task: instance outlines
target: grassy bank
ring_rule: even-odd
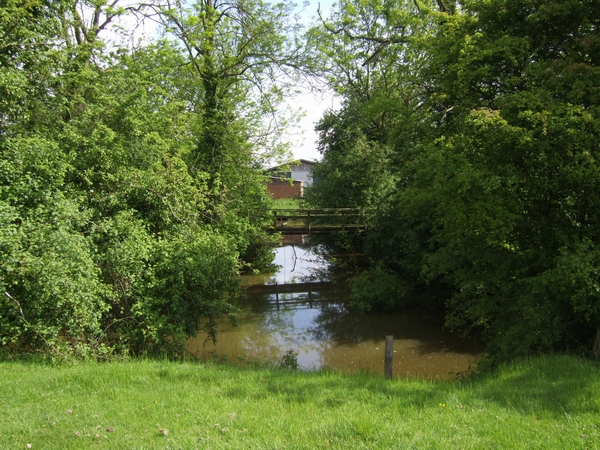
[[[564,356],[553,356],[516,363],[477,379],[458,382],[440,382],[398,379],[387,381],[372,375],[344,375],[333,373],[295,373],[276,370],[255,370],[217,365],[147,361],[102,364],[86,363],[69,366],[56,366],[28,363],[0,363],[0,449],[167,449],[314,449],[503,448],[600,448],[600,366],[591,362]]]
[[[273,208],[277,210],[284,209],[301,209],[304,205],[304,201],[300,199],[288,198],[274,200],[274,204]]]

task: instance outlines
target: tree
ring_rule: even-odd
[[[319,186],[306,194],[309,200],[320,206],[356,206],[366,208],[376,208],[391,190],[396,180],[392,169],[397,162],[391,147],[403,143],[408,149],[415,138],[421,112],[421,87],[416,75],[418,66],[423,63],[425,56],[419,43],[428,32],[427,21],[420,18],[417,8],[411,3],[400,1],[342,1],[327,21],[320,16],[321,22],[310,31],[311,39],[317,43],[315,59],[319,61],[330,89],[342,98],[342,110],[336,113],[329,111],[316,128],[320,133],[319,149],[324,159],[315,169],[315,178],[319,178]]]
[[[259,124],[255,119],[274,114],[277,105],[289,84],[307,65],[303,46],[298,40],[299,26],[291,21],[293,5],[284,3],[271,4],[260,1],[237,1],[199,0],[188,9],[179,3],[167,3],[159,8],[158,12],[167,34],[175,37],[185,52],[193,74],[198,81],[198,96],[193,107],[203,121],[203,133],[198,136],[197,148],[193,156],[192,167],[197,170],[207,166],[215,179],[237,160],[239,167],[249,163],[249,158],[256,149],[252,149],[242,143],[254,134],[261,134],[260,130],[252,129]],[[273,152],[265,157],[273,157]]]
[[[399,176],[407,182],[395,195],[390,219],[419,231],[413,255],[396,239],[389,257],[399,261],[416,261],[427,281],[441,281],[452,287],[447,324],[459,328],[471,327],[480,330],[487,341],[489,354],[498,359],[592,341],[600,316],[596,267],[598,234],[596,196],[591,194],[599,183],[596,156],[598,148],[598,98],[595,80],[598,75],[598,30],[599,10],[595,2],[528,2],[517,0],[499,0],[491,2],[463,2],[460,15],[440,15],[440,29],[432,42],[428,84],[429,105],[436,131],[416,149]]]
[[[167,41],[129,51],[106,52],[95,26],[84,30],[73,12],[79,3],[57,2],[46,5],[10,3],[0,9],[0,16],[7,19],[0,26],[0,87],[9,101],[0,101],[0,169],[0,285],[3,293],[0,314],[0,344],[12,351],[44,350],[62,355],[71,354],[101,357],[120,351],[127,353],[154,352],[180,353],[185,339],[202,329],[215,336],[215,318],[233,311],[230,301],[236,289],[240,250],[248,250],[250,237],[262,235],[256,221],[240,215],[243,205],[227,213],[226,227],[216,230],[212,212],[218,209],[208,185],[210,171],[188,170],[203,126],[190,106],[197,99],[186,58]],[[264,203],[263,187],[245,190],[250,204]],[[76,29],[86,38],[79,41]],[[236,197],[243,204],[245,196]]]
[[[197,117],[198,125],[194,128],[196,144],[188,162],[191,173],[208,174],[210,224],[237,238],[239,248],[245,261],[258,255],[265,255],[264,248],[271,240],[265,233],[258,231],[269,222],[270,200],[265,188],[266,178],[261,170],[270,162],[287,156],[287,148],[279,139],[288,124],[282,116],[272,120],[285,93],[290,90],[301,74],[310,74],[310,66],[305,44],[299,37],[300,27],[294,21],[293,4],[284,2],[273,4],[259,0],[243,1],[200,0],[188,6],[178,2],[167,2],[154,8],[164,27],[165,33],[176,41],[186,55],[190,76],[194,81],[195,98],[190,102],[190,107]],[[261,268],[257,261],[251,268]]]
[[[344,109],[347,127],[343,128],[329,118],[322,142],[341,156],[323,158],[330,174],[343,166],[342,149],[354,147],[366,136],[389,147],[387,171],[396,183],[379,202],[379,215],[367,238],[366,251],[381,264],[372,273],[380,278],[398,277],[387,284],[398,287],[397,304],[404,304],[407,297],[430,303],[446,302],[449,325],[458,329],[476,329],[485,337],[491,357],[497,359],[577,345],[591,346],[600,318],[600,299],[598,295],[598,205],[594,194],[598,184],[598,79],[600,7],[593,1],[476,0],[434,5],[414,2],[424,20],[421,33],[410,41],[423,57],[406,59],[408,68],[391,64],[388,79],[396,80],[393,85],[373,84],[373,73],[353,69],[351,64],[334,79],[348,81],[346,91],[370,92],[355,103],[357,110],[379,95],[394,99],[401,92],[411,92],[418,114],[405,115],[379,103],[350,116],[347,102]],[[365,62],[382,61],[394,42],[382,46],[386,35],[353,30],[355,22],[350,13],[344,22],[325,26],[333,37],[357,46],[363,41],[372,45],[368,52],[359,47],[353,54]],[[386,113],[388,122],[383,140],[368,132],[363,120]],[[346,7],[350,12],[364,8],[365,2],[351,2]],[[368,80],[372,90],[356,89],[356,80]],[[379,18],[372,30],[387,22]],[[338,50],[340,62],[348,54]],[[418,77],[421,89],[411,82]]]
[[[397,242],[394,237],[402,232],[415,233],[390,217],[392,207],[391,197],[406,180],[400,176],[401,170],[415,148],[431,131],[426,103],[426,88],[420,75],[430,56],[425,45],[433,30],[432,4],[417,1],[343,1],[327,21],[321,17],[321,23],[310,32],[319,44],[319,53],[329,86],[342,98],[342,109],[336,113],[330,112],[322,119],[317,128],[320,133],[320,149],[323,159],[314,170],[314,177],[320,181],[306,193],[308,200],[320,206],[346,206],[361,207],[370,227],[360,245],[372,258],[375,267],[353,282],[355,302],[366,310],[376,306],[392,307],[433,297],[431,292],[420,279],[420,269],[414,260],[407,264],[397,258],[388,241],[409,248],[414,240]],[[410,270],[404,275],[408,282],[398,279],[398,272]]]

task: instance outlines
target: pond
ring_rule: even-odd
[[[276,250],[275,262],[280,268],[276,274],[269,276],[246,276],[243,281],[244,293],[240,300],[237,327],[225,320],[219,322],[217,345],[205,341],[207,336],[201,335],[187,342],[187,351],[205,360],[221,356],[230,361],[249,360],[276,362],[290,349],[297,353],[297,360],[301,368],[308,370],[331,369],[349,373],[360,371],[383,373],[385,335],[394,335],[394,376],[414,376],[430,378],[454,378],[457,374],[473,368],[481,354],[481,345],[473,339],[459,337],[443,328],[443,315],[435,311],[419,309],[361,314],[353,310],[348,303],[349,291],[344,282],[337,278],[332,280],[329,264],[320,254],[318,247],[311,246],[303,236],[288,237]]]

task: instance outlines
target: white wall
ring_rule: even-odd
[[[295,170],[293,166],[291,172],[291,177],[292,179],[302,181],[304,184],[304,186],[311,186],[312,184],[312,178],[309,170]]]

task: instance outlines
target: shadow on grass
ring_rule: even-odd
[[[473,397],[484,402],[493,402],[503,407],[512,408],[521,413],[538,413],[542,411],[560,415],[575,413],[600,413],[600,365],[595,362],[576,357],[561,355],[552,355],[518,361],[507,365],[487,374],[465,382],[465,391],[470,391]]]
[[[243,387],[233,387],[227,390],[226,395],[232,398],[243,398],[255,400],[261,400],[268,397],[289,403],[310,403],[327,408],[335,408],[342,405],[348,401],[360,402],[364,401],[390,403],[400,406],[423,406],[439,401],[439,390],[446,390],[449,383],[444,383],[435,384],[424,381],[399,379],[388,381],[379,376],[368,373],[361,373],[353,375],[345,375],[335,372],[290,372],[274,370],[264,371],[260,379],[261,386],[256,387],[251,394]]]
[[[347,401],[362,401],[379,402],[401,408],[435,406],[444,399],[454,397],[467,406],[484,407],[492,403],[499,407],[512,410],[519,414],[537,414],[541,413],[562,416],[566,414],[600,414],[600,365],[591,361],[568,356],[554,355],[518,361],[474,378],[457,382],[396,379],[389,381],[371,374],[342,375],[335,373],[291,373],[283,371],[264,371],[260,377],[260,383],[250,392],[243,386],[228,388],[224,394],[232,398],[243,398],[255,400],[274,398],[290,403],[310,403],[327,408],[335,408]]]

